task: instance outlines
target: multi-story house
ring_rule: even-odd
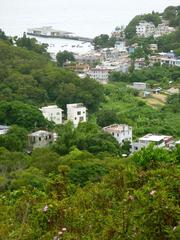
[[[77,127],[80,122],[86,122],[87,120],[87,108],[81,103],[76,103],[74,104],[67,104],[67,120],[72,121],[72,122],[75,128],[76,127]]]
[[[132,142],[132,127],[129,126],[125,124],[112,124],[114,125],[107,126],[103,128],[104,131],[110,134],[117,140],[119,144],[123,144],[123,142],[127,141]]]
[[[171,144],[172,144],[173,140],[173,137],[171,136],[160,135],[154,134],[148,134],[143,137],[139,138],[137,142],[133,142],[132,147],[132,152],[134,152],[146,147],[151,143],[153,143],[155,146],[160,148],[167,147]]]
[[[50,121],[54,122],[56,124],[62,124],[63,120],[63,110],[56,105],[50,105],[52,106],[48,106],[40,108],[40,110],[45,118]]]
[[[136,33],[138,37],[146,37],[144,38],[152,36],[155,30],[155,25],[151,22],[144,21],[140,21],[139,25],[136,26]]]

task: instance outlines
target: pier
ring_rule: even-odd
[[[74,40],[78,41],[89,42],[91,43],[93,40],[92,38],[77,36],[75,35],[71,32],[63,31],[59,30],[55,30],[51,27],[44,27],[40,28],[36,28],[28,29],[27,34],[28,35],[39,37],[48,38],[56,38],[65,39]]]

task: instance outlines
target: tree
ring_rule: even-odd
[[[26,104],[18,101],[14,101],[12,102],[1,102],[0,105],[0,119],[1,123],[8,125],[16,124],[17,125],[25,128],[31,130],[36,128],[37,127],[45,127],[49,125],[50,124],[43,116],[40,110],[36,107],[32,105]]]
[[[64,62],[65,63],[68,61],[75,61],[75,60],[74,56],[72,52],[69,52],[65,50],[66,51],[61,52],[58,52],[56,56],[56,58],[58,66],[62,67],[64,66]]]
[[[120,123],[120,119],[115,110],[100,110],[97,114],[97,124],[102,127],[103,127],[113,124]]]
[[[0,146],[5,148],[11,151],[18,151],[23,152],[27,147],[27,134],[28,134],[27,130],[21,127],[16,126],[12,126],[7,133],[8,134],[2,135],[0,135]]]
[[[94,38],[93,41],[93,42],[95,49],[102,48],[107,48],[114,47],[115,45],[116,39],[113,37],[109,37],[109,35],[105,34],[101,34],[101,35]]]
[[[18,47],[22,47],[40,54],[44,54],[49,57],[49,54],[47,52],[48,44],[39,44],[37,40],[34,38],[28,38],[26,35],[26,33],[24,33],[22,38],[18,38],[15,40],[16,44]]]

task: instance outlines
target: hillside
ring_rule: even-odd
[[[13,45],[12,39],[7,38],[4,34],[0,34],[0,124],[6,124],[10,126],[9,130],[4,134],[0,135],[0,240],[101,240],[160,240],[178,240],[180,233],[179,213],[180,193],[179,177],[180,173],[180,146],[175,146],[170,150],[154,147],[153,144],[135,153],[130,155],[130,142],[126,140],[122,147],[112,135],[105,132],[101,128],[109,124],[119,123],[128,124],[133,127],[133,139],[150,132],[166,134],[172,134],[176,140],[180,137],[180,107],[179,94],[167,96],[162,105],[154,107],[150,105],[134,90],[128,86],[134,81],[145,81],[152,85],[157,85],[167,89],[171,81],[173,85],[179,85],[179,68],[162,66],[157,66],[139,71],[133,71],[127,74],[115,73],[110,76],[111,82],[104,87],[91,78],[80,79],[75,73],[57,66],[55,62],[51,61],[46,51],[46,47],[33,42],[25,36]],[[48,104],[56,104],[64,108],[66,103],[83,102],[88,109],[89,113],[87,122],[81,122],[76,129],[71,122],[61,125],[56,125],[46,120],[38,108]],[[27,136],[30,132],[44,128],[57,133],[57,140],[45,147],[27,151],[28,140]]]
[[[133,18],[127,26],[125,30],[126,37],[127,39],[131,39],[136,36],[136,25],[138,25],[140,21],[144,20],[148,22],[152,22],[156,26],[161,23],[163,19],[169,21],[169,25],[176,28],[179,28],[180,24],[180,6],[174,7],[175,6],[170,6],[166,8],[163,13],[152,12],[152,13],[142,15],[138,15]]]

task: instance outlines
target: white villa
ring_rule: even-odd
[[[132,146],[132,152],[138,151],[143,148],[147,147],[150,143],[154,143],[156,147],[162,148],[164,147],[168,147],[171,143],[172,145],[173,139],[173,137],[172,136],[160,135],[152,134],[148,134],[143,137],[139,138],[138,141],[133,143]]]
[[[87,108],[81,103],[77,103],[73,104],[67,104],[67,120],[69,120],[73,122],[74,127],[77,127],[80,122],[86,122],[87,118]]]
[[[63,120],[63,110],[56,105],[50,105],[52,106],[48,106],[40,108],[40,110],[45,118],[50,121],[54,122],[56,124],[62,124]]]
[[[112,124],[114,125],[107,126],[103,128],[104,131],[112,135],[113,135],[113,137],[117,140],[119,144],[123,144],[124,141],[128,141],[132,142],[132,127],[129,126],[124,124]]]
[[[139,23],[140,24],[136,26],[136,33],[138,36],[139,37],[148,37],[152,36],[155,30],[155,26],[152,22],[142,21]]]

